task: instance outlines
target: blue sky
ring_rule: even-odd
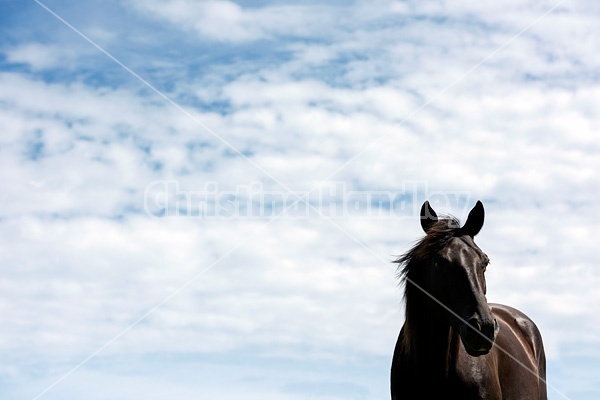
[[[4,189],[0,194],[0,317],[0,397],[15,399],[230,399],[386,399],[391,355],[403,319],[401,294],[391,260],[422,234],[415,211],[429,198],[437,210],[464,219],[478,198],[486,206],[486,224],[476,240],[493,261],[487,273],[488,300],[516,306],[535,319],[547,345],[549,399],[596,399],[600,393],[600,318],[595,311],[600,299],[593,214],[598,207],[600,103],[599,6],[593,1],[419,2],[415,1],[297,2],[254,1],[243,3],[181,0],[49,1],[41,2],[115,59],[106,55],[34,1],[0,1],[0,176]],[[198,218],[206,194],[221,196],[227,212],[220,218]],[[299,196],[306,195],[315,211],[298,204],[278,218],[272,217]],[[319,200],[334,195],[337,207]],[[262,206],[264,198],[287,200]],[[160,213],[166,204],[180,214]],[[247,206],[264,213],[249,215]]]

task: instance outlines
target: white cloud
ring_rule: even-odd
[[[34,69],[41,69],[54,68],[65,64],[64,61],[69,56],[70,52],[62,50],[59,46],[51,45],[44,45],[37,43],[32,43],[15,48],[7,52],[7,58],[9,62],[18,63],[23,63],[31,65]]]
[[[89,63],[89,59],[98,54],[93,49],[79,45],[73,47],[64,45],[54,44],[47,44],[36,42],[30,42],[17,45],[6,50],[6,60],[11,63],[20,64],[25,64],[34,71],[53,70],[62,70],[73,71],[82,66]],[[95,32],[98,37],[102,37],[102,32]]]
[[[484,200],[488,220],[477,241],[493,260],[488,273],[488,298],[513,305],[532,315],[542,330],[551,364],[567,363],[577,342],[597,350],[598,317],[593,313],[599,277],[594,271],[593,212],[598,197],[597,172],[598,85],[588,73],[598,67],[591,38],[598,28],[573,5],[551,15],[446,92],[440,92],[544,11],[544,5],[513,3],[486,7],[476,4],[413,3],[343,6],[302,5],[246,7],[229,2],[154,1],[135,4],[137,11],[180,27],[190,42],[189,31],[224,45],[269,41],[274,48],[288,52],[284,58],[270,54],[229,63],[210,53],[199,73],[195,59],[139,52],[133,60],[148,60],[134,69],[153,82],[152,65],[160,65],[160,79],[170,80],[166,92],[211,129],[293,190],[308,190],[376,140],[367,151],[331,178],[346,182],[347,189],[400,190],[405,182],[421,180],[420,195],[468,193],[468,197],[449,202],[439,210],[463,217],[477,198]],[[0,349],[9,360],[0,374],[15,383],[32,372],[27,359],[38,359],[48,367],[43,377],[60,375],[235,246],[250,239],[99,355],[97,361],[111,364],[100,372],[84,371],[81,385],[65,386],[65,398],[75,398],[83,386],[112,379],[113,357],[151,357],[155,353],[224,359],[242,351],[252,359],[285,359],[296,367],[315,361],[356,366],[368,358],[385,379],[357,378],[353,382],[371,389],[363,398],[380,398],[377,385],[387,385],[387,365],[401,321],[401,294],[394,279],[394,265],[384,262],[404,250],[422,233],[411,210],[396,218],[370,218],[359,215],[334,221],[374,251],[367,250],[323,218],[283,219],[266,226],[266,220],[152,220],[142,213],[146,185],[157,179],[177,179],[182,190],[200,190],[208,180],[227,190],[261,180],[266,191],[282,188],[187,116],[130,83],[111,85],[110,74],[91,85],[74,68],[72,80],[48,82],[38,71],[62,67],[65,57],[77,65],[83,55],[32,42],[15,45],[5,52],[9,63],[27,63],[30,72],[2,72],[0,176],[4,184],[0,225],[2,272],[0,303],[5,327],[0,333]],[[280,384],[249,385],[262,398],[298,398],[283,388],[298,388],[298,381],[316,384],[318,375],[295,381],[285,368]],[[195,390],[169,376],[152,391],[175,384],[183,398]],[[147,381],[126,375],[125,383],[133,392]],[[221,393],[209,377],[200,377],[208,393]],[[395,8],[406,21],[390,20],[389,9]],[[415,114],[410,114],[432,97],[435,101]],[[212,102],[226,104],[224,112],[209,106]],[[295,38],[319,38],[318,45]],[[137,359],[132,370],[145,363]]]
[[[314,5],[309,7],[292,5],[272,6],[261,8],[249,8],[230,1],[211,1],[197,2],[185,0],[160,0],[149,2],[132,1],[135,8],[157,19],[163,19],[177,26],[195,31],[201,38],[226,42],[245,42],[268,38],[273,35],[314,36],[322,31],[321,24],[332,16],[324,12],[319,14],[319,10],[327,10],[328,7]]]

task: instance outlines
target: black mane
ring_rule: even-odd
[[[423,324],[428,314],[422,309],[429,300],[423,293],[426,269],[424,266],[430,257],[443,248],[452,238],[461,234],[460,221],[452,216],[444,216],[429,227],[425,236],[414,244],[411,249],[394,261],[398,265],[397,276],[404,285],[405,317],[404,333],[402,342],[404,351],[411,349],[412,353],[416,355],[413,341],[418,326]]]
[[[451,238],[461,234],[460,221],[456,218],[452,216],[444,216],[432,225],[425,236],[414,244],[413,247],[393,262],[398,264],[397,276],[401,283],[406,283],[407,278],[411,279],[411,271],[416,264],[420,264],[427,260],[427,258],[444,247]]]
[[[406,320],[411,320],[418,316],[420,312],[419,308],[423,306],[422,293],[426,270],[424,266],[430,257],[443,248],[448,242],[452,238],[461,234],[460,221],[456,218],[452,216],[444,216],[434,223],[428,230],[425,236],[414,244],[414,246],[394,262],[398,264],[397,276],[401,283],[405,285],[404,296],[406,308]],[[407,339],[411,335],[407,333]]]

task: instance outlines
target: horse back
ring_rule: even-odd
[[[535,323],[523,313],[509,306],[497,304],[489,304],[492,312],[498,321],[500,328],[494,348],[498,362],[498,375],[502,389],[503,398],[525,398],[547,400],[546,383],[546,360],[541,335]]]

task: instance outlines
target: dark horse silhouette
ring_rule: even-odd
[[[479,200],[470,213],[464,226],[460,227],[459,221],[453,217],[438,218],[428,201],[421,207],[421,225],[427,235],[396,261],[399,265],[399,276],[405,283],[406,317],[395,347],[391,370],[391,400],[411,399],[547,399],[545,379],[545,356],[540,333],[534,323],[520,311],[504,305],[488,304],[485,297],[486,285],[484,273],[490,259],[474,242],[474,237],[480,230],[484,221],[484,208]]]

